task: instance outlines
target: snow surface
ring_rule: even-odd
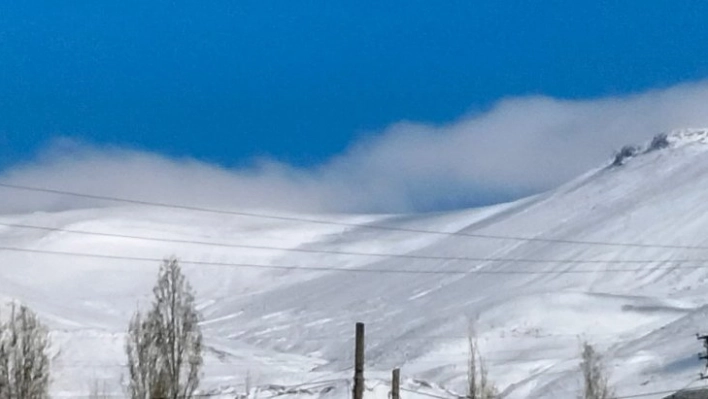
[[[285,215],[342,222],[348,225],[317,224],[141,206],[131,206],[0,216],[0,246],[43,250],[153,258],[177,255],[197,292],[207,350],[202,390],[226,398],[248,393],[251,398],[348,398],[351,387],[354,322],[367,323],[366,398],[387,398],[390,369],[402,367],[404,398],[424,398],[419,392],[451,398],[464,391],[467,331],[473,319],[482,350],[498,388],[509,398],[546,398],[575,397],[579,387],[578,356],[581,342],[587,340],[603,351],[619,396],[681,388],[703,371],[695,355],[701,348],[694,333],[708,330],[708,141],[708,130],[693,129],[670,133],[667,148],[641,151],[619,166],[602,166],[551,192],[512,203],[472,210],[420,215]],[[158,267],[157,262],[82,257],[0,250],[0,301],[20,300],[34,308],[51,328],[53,367],[52,390],[55,397],[82,397],[95,382],[119,397],[124,369],[124,331],[137,306],[147,307]],[[382,273],[359,273],[330,270],[294,270],[193,264],[189,261],[357,269],[382,269]],[[7,226],[19,224],[172,240],[211,242],[221,246],[70,233]],[[232,247],[228,244],[324,251],[407,254],[424,258],[365,256]],[[352,224],[462,233],[446,235],[357,227]],[[471,237],[463,234],[532,237],[532,241]],[[598,243],[641,243],[645,246],[602,245]],[[475,261],[461,258],[501,258],[505,261]],[[409,273],[416,270],[441,273]]]

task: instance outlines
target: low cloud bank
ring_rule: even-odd
[[[126,149],[95,147],[60,138],[33,160],[2,171],[0,181],[24,185],[142,200],[233,209],[242,207],[308,212],[410,212],[446,209],[510,199],[549,189],[609,160],[614,150],[625,144],[644,142],[657,133],[675,128],[708,126],[708,82],[699,82],[627,96],[572,101],[541,97],[525,97],[502,100],[486,112],[462,117],[452,123],[441,125],[407,122],[395,123],[374,137],[353,144],[348,150],[315,167],[304,169],[270,160],[262,161],[249,168],[228,169],[188,159],[173,159],[157,154]],[[0,200],[0,212],[7,213],[112,205],[106,202],[54,195],[3,190]]]

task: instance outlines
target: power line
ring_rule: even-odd
[[[551,333],[540,335],[518,333],[492,337],[489,341],[504,340],[508,339],[512,340],[531,339],[535,340],[546,339],[596,337],[616,338],[628,333],[588,333],[580,332],[578,333]],[[373,333],[369,333],[366,339],[382,341],[386,340],[405,341],[428,340],[468,340],[470,335],[446,335],[406,334],[402,336],[384,336]],[[53,331],[58,334],[83,334],[88,332],[102,334],[104,335],[82,335],[80,340],[93,339],[99,339],[114,338],[128,333],[124,331],[109,331],[98,328],[86,327],[79,328]],[[306,337],[300,337],[297,341],[315,341],[330,340],[343,341],[355,339],[354,337],[346,335],[309,335]],[[261,334],[251,335],[250,338],[259,339],[257,338],[285,339],[285,337],[279,336],[269,336],[267,334]],[[232,334],[227,337],[230,339],[237,339],[246,336],[248,332],[241,332],[237,334]],[[521,350],[509,349],[504,350],[484,351],[484,353],[518,352]],[[557,350],[560,348],[544,348],[543,350]],[[207,319],[201,323],[208,323],[213,320]],[[540,349],[533,349],[534,353]]]
[[[617,337],[623,335],[612,333],[578,333],[574,334],[568,333],[564,334],[560,333],[558,334],[536,335],[531,334],[525,335],[510,335],[502,337],[493,337],[492,340],[510,339],[514,340],[527,339],[556,339],[560,337],[571,338],[596,337]],[[386,340],[401,341],[432,340],[468,340],[470,336],[456,335],[417,335],[395,336],[379,336],[369,334],[367,337],[368,340],[375,340],[382,341]],[[334,340],[341,341],[354,339],[351,337],[323,336],[308,336],[303,340],[311,340],[315,341],[328,340]],[[492,351],[495,352],[519,352],[516,350],[504,350],[502,351]],[[264,337],[268,337],[265,335],[261,335],[253,338]],[[232,338],[238,338],[239,336],[233,334]],[[548,350],[555,350],[558,348],[551,348]]]
[[[289,216],[228,210],[166,203],[90,194],[54,189],[13,184],[0,182],[0,187],[11,189],[52,194],[107,201],[149,206],[227,215],[306,223],[371,229],[436,235],[468,237],[486,239],[563,244],[624,247],[674,249],[707,250],[708,246],[676,245],[668,244],[624,243],[601,241],[594,241],[530,237],[512,236],[476,233],[470,233],[459,231],[450,232],[400,227],[375,224],[366,224]]]
[[[600,342],[621,336],[623,334],[605,333],[588,334],[584,333],[571,334],[550,334],[537,336],[531,335],[512,335],[501,337],[494,337],[493,340],[518,340],[522,339],[537,340],[557,340],[562,338],[571,339],[594,337],[604,337]],[[370,335],[367,339],[374,342],[389,341],[402,341],[411,342],[424,340],[429,341],[436,340],[440,341],[453,340],[468,340],[469,336],[421,335],[417,336],[389,337]],[[281,342],[290,344],[297,343],[318,341],[332,341],[345,342],[353,340],[353,337],[345,336],[313,336],[301,337],[294,341]],[[245,338],[253,340],[274,340],[279,341],[287,339],[286,337],[261,334],[259,335],[249,335],[246,333],[231,334],[227,338],[234,339],[240,339]],[[110,332],[102,336],[82,336],[80,340],[100,340],[113,339],[119,333],[114,332]],[[511,349],[502,350],[484,351],[484,354],[497,353],[516,353],[523,352],[523,350]],[[559,348],[550,348],[534,349],[533,352],[544,351],[562,351],[566,349],[561,347]],[[77,330],[62,331],[62,333],[80,333],[84,331],[95,331],[92,329],[75,329]],[[212,320],[206,320],[202,323],[208,323]],[[545,360],[555,360],[554,358],[550,358]],[[431,362],[436,361],[431,359]]]
[[[262,245],[227,243],[181,239],[166,238],[80,230],[14,223],[6,223],[0,222],[0,226],[27,229],[83,235],[140,240],[156,242],[202,245],[220,247],[306,253],[355,256],[414,259],[421,260],[464,261],[489,262],[528,263],[534,264],[547,263],[574,264],[640,264],[664,262],[684,263],[689,262],[699,262],[708,263],[708,259],[667,259],[663,260],[647,259],[630,259],[626,260],[610,259],[539,259],[517,258],[501,258],[454,256],[419,255],[411,254],[366,252],[297,248],[279,247]]]
[[[488,357],[487,354],[508,353],[513,353],[513,351],[484,351],[482,354],[485,361],[505,364],[512,363],[518,363],[542,361],[574,362],[579,360],[579,356],[567,357],[562,356],[554,357],[550,357],[546,356],[542,357],[515,357],[511,356],[503,358],[501,357]],[[441,355],[438,359],[433,358],[413,359],[406,360],[413,364],[436,364],[445,362],[449,362],[452,357],[448,355],[444,359]],[[633,362],[638,364],[655,362],[657,359],[634,359],[629,356],[623,356],[621,357],[612,357],[607,359],[617,362],[632,360]],[[459,357],[464,357],[466,354],[460,354]],[[539,372],[539,374],[543,374],[545,372]],[[563,372],[568,372],[568,370],[564,370]]]
[[[359,273],[400,274],[458,275],[482,274],[499,275],[524,275],[577,274],[608,273],[628,273],[662,271],[670,271],[678,269],[702,269],[708,267],[708,265],[693,265],[689,266],[681,265],[666,267],[598,269],[564,270],[559,271],[553,270],[438,270],[412,269],[370,268],[343,268],[319,266],[275,265],[270,265],[239,263],[180,260],[181,263],[202,266],[267,269],[298,271],[329,271]],[[162,262],[165,258],[159,258],[98,254],[76,252],[0,246],[0,251],[8,251],[49,255],[118,260],[126,260],[142,262]]]
[[[484,353],[484,360],[490,362],[496,362],[505,364],[544,361],[554,361],[562,363],[573,362],[578,361],[578,356],[572,357],[542,357],[520,358],[494,358],[486,357],[487,354],[494,353],[503,353],[504,351],[490,351]],[[124,368],[130,364],[124,363],[104,363],[82,362],[53,362],[52,365],[67,368]],[[410,365],[447,364],[455,367],[458,364],[450,363],[451,357],[449,356],[444,359],[410,359],[406,361]],[[241,366],[255,364],[250,360],[244,359],[238,362],[232,361],[218,361],[211,366]],[[631,360],[635,363],[650,363],[655,361],[655,359],[646,359],[634,360],[629,357],[615,357],[610,360]],[[267,364],[290,365],[296,362],[276,359],[269,359]],[[556,372],[546,371],[542,371],[535,373],[539,375],[548,374],[561,374],[573,372],[573,370],[561,370]],[[366,363],[370,366],[374,367],[378,362]]]

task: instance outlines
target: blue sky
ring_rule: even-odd
[[[144,152],[171,159],[187,157],[228,169],[253,167],[254,159],[267,158],[297,169],[315,170],[383,135],[402,120],[434,126],[452,125],[471,115],[486,115],[504,100],[539,95],[562,100],[585,101],[618,97],[700,81],[708,76],[706,2],[696,1],[378,1],[83,1],[48,1],[5,2],[0,7],[0,166],[7,170],[36,159],[37,154],[61,136],[102,150],[108,146]],[[474,182],[478,199],[453,200],[443,207],[487,202],[551,186],[527,186],[492,179]],[[409,208],[436,209],[433,203]]]

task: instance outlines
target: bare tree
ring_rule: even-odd
[[[199,373],[202,363],[202,337],[198,323],[199,316],[196,310],[192,290],[185,278],[176,259],[163,260],[157,282],[153,290],[154,298],[151,310],[147,314],[136,313],[130,323],[126,345],[129,375],[128,391],[132,399],[184,399],[192,398],[199,384]]]
[[[467,372],[467,399],[493,399],[497,397],[497,390],[493,383],[488,379],[488,373],[485,362],[480,352],[474,327],[470,327],[468,335],[468,347],[469,351],[468,355]]]
[[[608,376],[601,356],[589,343],[585,342],[582,349],[582,359],[580,367],[583,377],[583,382],[584,386],[582,399],[613,399],[614,393],[610,387],[608,381]]]
[[[126,346],[126,351],[128,359],[128,367],[129,377],[128,392],[131,398],[136,399],[147,399],[151,398],[151,392],[158,383],[159,375],[159,354],[157,348],[157,335],[151,325],[151,320],[137,311],[131,320],[127,337]]]
[[[43,399],[48,398],[50,367],[48,353],[49,342],[47,329],[39,320],[35,313],[24,305],[16,307],[13,303],[9,320],[0,326],[0,399]]]

